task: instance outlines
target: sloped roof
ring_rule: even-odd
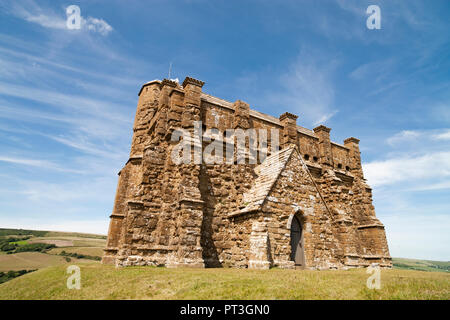
[[[255,172],[258,176],[253,182],[249,191],[243,194],[240,210],[230,213],[229,216],[234,216],[253,211],[259,210],[270,192],[293,152],[296,147],[291,146],[269,156],[265,160],[265,161],[255,168]]]

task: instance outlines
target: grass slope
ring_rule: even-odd
[[[49,254],[55,254],[57,255],[64,251],[67,253],[75,253],[87,255],[94,256],[102,257],[103,253],[103,247],[83,247],[79,246],[81,247],[75,247],[55,248],[48,251]]]
[[[67,264],[66,260],[61,256],[53,255],[37,252],[21,252],[23,253],[0,255],[0,271],[8,271],[12,270],[15,271],[27,269],[39,269],[44,268],[50,266],[54,266],[63,264]],[[86,263],[91,261],[91,260],[71,258],[70,264],[82,263]]]
[[[81,269],[81,290],[69,290],[66,286],[67,277],[66,266],[49,267],[17,278],[0,285],[0,299],[441,299],[450,300],[450,275],[445,273],[399,270],[381,270],[381,290],[370,290],[365,286],[368,276],[363,269],[344,271],[317,271],[273,269],[269,270],[227,269],[173,269],[149,267],[133,267],[117,269],[113,267],[95,264],[78,264]]]

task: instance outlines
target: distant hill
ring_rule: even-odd
[[[11,236],[26,236],[28,235],[38,237],[52,237],[65,236],[90,238],[101,239],[106,239],[107,237],[106,235],[102,235],[86,233],[76,232],[70,232],[50,231],[34,230],[20,229],[16,229],[0,228],[0,237]]]
[[[397,258],[393,258],[393,264],[394,268],[408,270],[424,271],[445,272],[450,272],[450,262],[441,261],[421,260],[417,259]]]
[[[18,229],[0,228],[0,273],[4,276],[0,278],[0,282],[9,281],[15,276],[22,276],[22,271],[27,271],[55,266],[70,264],[87,263],[94,263],[98,264],[103,253],[103,249],[106,245],[106,236],[102,235],[72,232],[62,232]],[[5,277],[5,274],[12,276]]]
[[[20,236],[24,235],[28,235],[40,237],[44,236],[49,232],[47,231],[25,230],[23,229],[12,229],[0,228],[0,237],[20,235]]]

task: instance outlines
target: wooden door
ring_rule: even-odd
[[[304,259],[303,238],[302,227],[298,219],[294,216],[292,220],[291,229],[291,261],[294,261],[296,266],[304,266]]]

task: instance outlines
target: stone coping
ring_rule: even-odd
[[[357,229],[372,228],[384,228],[384,225],[382,224],[376,223],[378,224],[373,224],[361,225],[357,226]]]
[[[234,104],[226,100],[216,97],[206,93],[202,92],[201,95],[201,99],[205,101],[234,111]],[[280,120],[275,117],[268,115],[252,109],[250,109],[250,116],[276,125],[282,127]],[[318,139],[318,138],[314,131],[301,126],[297,125],[297,132],[313,138]],[[161,80],[154,80],[144,84],[139,91],[138,95],[140,95],[144,87],[156,83],[161,84]],[[349,150],[349,147],[342,144],[330,141],[331,144],[339,147],[343,149]],[[198,85],[203,85],[201,81],[194,79],[191,80],[198,81]],[[357,140],[356,138],[350,138],[352,139]],[[176,90],[181,92],[180,89]],[[190,80],[187,82],[191,83]]]
[[[122,218],[122,220],[125,216],[126,215],[113,213],[110,215],[110,218]]]
[[[156,79],[151,81],[150,81],[146,83],[143,85],[142,86],[138,94],[139,97],[140,95],[142,92],[142,91],[144,88],[145,87],[152,84],[156,83],[161,84],[161,80]]]
[[[187,198],[183,198],[179,200],[179,203],[186,202],[191,203],[204,204],[204,201],[199,199]]]
[[[393,259],[389,256],[377,255],[361,255],[361,258],[366,259]]]

